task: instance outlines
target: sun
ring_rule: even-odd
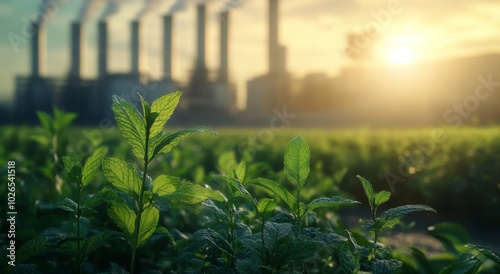
[[[386,54],[386,57],[389,62],[393,64],[407,64],[412,62],[415,61],[416,57],[416,53],[415,51],[408,47],[403,46],[399,46],[388,50]]]

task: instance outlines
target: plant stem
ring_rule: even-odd
[[[300,185],[298,182],[297,184],[297,218],[298,223],[297,227],[296,236],[298,237],[301,225],[301,222],[302,216],[300,212],[301,208],[300,207]]]
[[[132,244],[132,256],[130,270],[130,274],[134,274],[135,262],[136,253],[138,241],[140,226],[141,219],[143,210],[143,198],[144,194],[148,168],[149,162],[148,148],[149,142],[150,129],[147,127],[146,134],[145,147],[144,166],[142,182],[140,187],[140,191],[138,205],[138,209],[137,216],[135,222],[135,227]]]

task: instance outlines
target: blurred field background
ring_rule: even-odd
[[[266,131],[258,128],[226,129],[216,129],[218,136],[198,135],[184,142],[170,154],[151,164],[151,174],[168,174],[199,183],[214,185],[213,175],[224,174],[236,163],[245,160],[248,164],[247,174],[252,178],[265,177],[286,184],[283,169],[283,156],[286,144],[296,135],[302,135],[311,147],[311,173],[305,197],[342,195],[356,199],[364,204],[343,214],[365,214],[369,212],[361,185],[355,176],[360,175],[371,180],[376,190],[387,190],[392,192],[392,197],[386,208],[404,204],[417,203],[426,204],[436,209],[439,213],[432,216],[414,217],[418,227],[423,228],[441,221],[457,222],[469,229],[474,239],[494,247],[500,242],[497,231],[500,227],[500,127],[475,128],[379,129],[360,128],[323,130],[315,129],[288,129],[278,132]],[[53,157],[48,143],[44,143],[45,130],[38,128],[9,126],[1,128],[0,156],[3,163],[15,159],[17,171],[17,204],[21,228],[18,238],[28,240],[50,227],[51,223],[58,227],[57,217],[41,224],[41,216],[48,214],[51,204],[61,199],[72,195],[75,187],[68,183],[63,183],[61,193],[56,192],[53,173]],[[59,140],[58,156],[71,155],[84,160],[98,145],[107,145],[110,150],[108,155],[133,161],[130,147],[115,128],[104,131],[93,128],[71,128]],[[194,231],[204,224],[201,220],[193,220],[194,216],[182,210],[170,211],[164,221],[168,227],[173,224],[182,231]],[[97,190],[108,183],[101,173],[92,187]],[[203,210],[201,206],[187,209],[197,212]],[[268,195],[253,188],[257,196]],[[6,185],[2,183],[0,192],[6,193]],[[356,221],[361,216],[347,216]],[[56,167],[60,173],[64,175],[62,167]],[[436,132],[441,137],[435,140]]]

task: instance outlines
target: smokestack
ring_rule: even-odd
[[[278,29],[278,12],[279,8],[278,5],[278,0],[269,0],[269,69],[270,73],[275,73],[279,71],[278,59],[279,51],[279,47],[278,34],[279,36]]]
[[[205,24],[206,10],[206,6],[203,4],[199,4],[197,7],[197,32],[198,30],[197,37],[197,59],[196,68],[199,70],[204,70],[206,69],[205,58]]]
[[[134,74],[139,74],[140,72],[140,25],[139,21],[133,21],[131,24],[131,72]]]
[[[165,80],[170,81],[172,81],[172,41],[173,33],[172,35],[173,23],[172,19],[173,21],[172,15],[167,15],[163,17],[164,21],[164,25],[163,48],[163,55],[164,53],[163,60],[163,68],[164,76]]]
[[[229,12],[226,10],[220,14],[220,65],[218,79],[221,82],[228,82],[228,40]]]
[[[33,36],[31,46],[31,52],[32,56],[31,61],[31,73],[32,77],[40,77],[43,73],[42,63],[43,63],[44,50],[43,46],[44,40],[44,31],[43,26],[39,23],[33,23],[32,28]]]
[[[81,41],[81,23],[77,22],[73,22],[71,25],[71,61],[70,76],[76,78],[81,78],[82,66],[82,60],[81,56],[82,52]]]
[[[107,37],[107,23],[104,21],[100,21],[98,24],[98,77],[100,78],[104,78],[107,74],[107,65],[108,61],[107,44],[108,44]]]

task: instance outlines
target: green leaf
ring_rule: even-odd
[[[233,171],[234,175],[235,178],[240,182],[244,182],[246,170],[246,163],[247,162],[243,161],[236,166],[235,167]]]
[[[264,240],[264,244],[267,249],[271,251],[276,245],[280,240],[292,234],[293,225],[289,223],[279,223],[269,222],[269,221],[264,224],[264,234],[263,236]]]
[[[375,199],[372,185],[369,182],[369,181],[362,177],[358,175],[357,177],[361,182],[363,186],[365,193],[369,202],[369,204],[372,209],[375,207],[374,203]]]
[[[62,130],[69,126],[72,122],[78,116],[74,113],[66,113],[62,111],[56,107],[54,107],[53,110],[54,114],[54,118],[53,122],[54,128],[55,133],[59,133]]]
[[[258,202],[257,209],[260,214],[267,218],[273,214],[275,209],[277,205],[276,201],[275,201],[272,199],[267,198],[263,198]]]
[[[193,133],[209,132],[216,135],[215,131],[207,127],[203,126],[194,127],[169,134],[159,134],[154,137],[150,140],[150,145],[148,149],[149,151],[150,159],[152,159],[156,156],[160,154],[166,154],[168,153],[183,140]]]
[[[209,199],[205,201],[202,204],[209,207],[213,209],[214,213],[215,216],[220,220],[225,223],[229,223],[230,222],[230,218],[229,217],[224,210],[218,207],[212,200]]]
[[[133,166],[119,159],[115,158],[106,158],[103,162],[103,168],[105,177],[117,188],[122,191],[134,197],[138,197],[142,181],[133,167]]]
[[[37,111],[37,115],[43,127],[48,131],[53,134],[54,132],[54,127],[52,117],[47,113],[39,111]]]
[[[342,248],[340,249],[339,258],[339,262],[340,266],[343,271],[343,273],[347,273],[349,274],[354,273],[358,273],[360,269],[359,254],[356,250],[350,250],[350,249],[346,247],[347,248]]]
[[[250,181],[250,183],[263,187],[271,192],[276,195],[288,205],[293,212],[294,212],[297,207],[297,201],[295,197],[284,188],[277,183],[277,182],[267,179],[263,178],[261,178],[254,180]]]
[[[461,261],[457,262],[450,265],[440,271],[439,274],[453,274],[457,273],[464,274],[472,274],[477,273],[477,271],[481,265],[483,263],[479,260],[475,259],[467,259],[469,260]]]
[[[213,245],[223,252],[227,255],[234,257],[234,253],[235,253],[230,243],[221,235],[215,231],[209,228],[210,229],[202,229],[195,232],[191,237],[195,240],[204,240],[208,241]]]
[[[81,184],[82,165],[81,164],[77,159],[71,156],[63,156],[62,160],[65,168],[65,170],[70,180],[79,185]]]
[[[389,227],[391,228],[400,223],[402,218],[406,215],[413,212],[422,211],[427,211],[436,212],[434,209],[428,206],[424,205],[404,205],[406,206],[402,206],[390,209],[381,214],[380,218],[382,223],[383,227]]]
[[[377,207],[384,203],[388,201],[391,195],[391,193],[387,191],[380,191],[374,195],[374,201],[375,207]]]
[[[462,226],[454,223],[445,222],[443,223],[437,224],[428,228],[428,233],[433,237],[439,240],[442,244],[445,250],[456,253],[459,251],[456,249],[461,249],[463,245],[467,244],[472,242],[472,238],[468,231]]]
[[[138,237],[137,248],[145,244],[151,236],[155,231],[158,224],[159,218],[159,212],[157,208],[151,206],[146,208],[145,208],[143,212],[141,217],[139,233]]]
[[[335,206],[349,204],[359,204],[359,202],[354,200],[349,199],[338,196],[335,196],[330,198],[324,197],[318,198],[314,200],[308,205],[307,206],[307,210],[313,210],[318,208],[325,207]]]
[[[482,246],[472,244],[468,244],[467,247],[475,249],[485,256],[488,259],[494,262],[498,270],[499,268],[500,270],[500,258],[498,254],[491,250]]]
[[[171,178],[164,184],[169,184],[175,187],[175,191],[165,194],[160,195],[160,197],[164,198],[174,203],[193,204],[197,204],[202,202],[208,199],[219,201],[224,201],[224,197],[218,192],[214,190],[200,186],[190,182],[180,182],[180,179]],[[162,189],[166,189],[165,185]]]
[[[112,107],[114,114],[118,127],[127,141],[132,147],[133,152],[136,157],[140,159],[144,159],[145,146],[146,132],[146,125],[143,119],[140,114],[135,107],[118,96],[114,95],[112,97],[113,100]]]
[[[157,113],[158,116],[156,118],[150,129],[150,137],[154,137],[163,130],[166,123],[170,118],[179,102],[182,92],[177,91],[166,95],[159,98],[152,103],[151,109],[151,113]]]
[[[403,264],[399,261],[395,259],[391,259],[387,260],[385,259],[381,259],[383,260],[375,260],[373,261],[371,266],[371,270],[373,274],[388,274],[396,272],[402,265]]]
[[[67,238],[67,236],[61,235],[54,236],[36,237],[28,241],[20,247],[16,254],[16,259],[15,264],[20,264],[32,257],[44,253],[53,251],[57,251],[59,247]]]
[[[89,254],[95,251],[101,247],[105,244],[113,240],[120,238],[120,234],[115,232],[106,232],[101,234],[93,236],[90,237],[85,240],[83,245],[82,248],[82,252],[83,260]]]
[[[136,213],[131,209],[123,202],[116,202],[112,203],[108,210],[108,215],[115,223],[120,229],[126,233],[127,239],[132,246],[132,237],[134,233],[134,229],[136,216]]]
[[[157,194],[157,195],[161,196],[169,194],[173,192],[177,189],[181,182],[179,178],[177,177],[165,175],[159,175],[153,182],[153,193]]]
[[[101,147],[94,151],[94,153],[86,160],[82,173],[82,186],[86,186],[93,179],[99,168],[107,152],[107,148],[105,147]]]
[[[301,136],[297,136],[289,143],[286,149],[285,154],[285,161],[284,159],[285,170],[288,180],[295,185],[299,187],[303,186],[306,182],[309,175],[310,169],[310,151],[309,147],[306,142]]]
[[[77,211],[78,206],[76,202],[69,198],[65,198],[64,200],[56,202],[54,206],[54,208],[57,208],[62,209],[69,212],[73,212],[73,213]]]

